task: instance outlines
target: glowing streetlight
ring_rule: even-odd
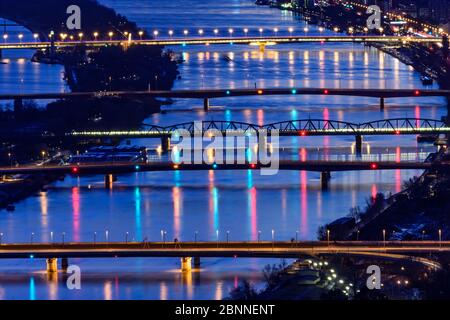
[[[84,34],[83,33],[79,33],[78,36],[80,40],[80,43],[82,41]]]
[[[8,38],[8,34],[4,34],[3,36],[4,42],[6,42]]]
[[[109,230],[106,230],[105,233],[105,237],[107,243],[109,240]]]
[[[228,31],[230,35],[231,38],[232,36],[234,31],[231,27],[229,30],[228,28]]]
[[[260,37],[262,37],[263,33],[264,29],[263,31],[263,28],[259,28]]]
[[[333,31],[337,33],[338,31],[339,33],[339,28],[338,27],[334,27],[333,30]]]
[[[141,41],[142,39],[142,38],[144,34],[144,33],[142,30],[138,32],[138,34],[140,38]]]
[[[323,27],[319,27],[319,31],[321,34],[324,30],[324,28]]]
[[[34,35],[33,33],[33,37],[35,41],[36,43],[39,36],[36,32]]]
[[[367,33],[369,29],[366,27],[363,28],[363,29],[365,33]]]
[[[386,231],[384,228],[382,232],[383,234],[383,238],[384,248],[386,245]]]
[[[168,32],[170,37],[172,38],[173,34],[174,34],[173,30],[169,30],[169,32]]]
[[[159,33],[159,31],[155,30],[153,33],[153,34],[155,38],[156,39]]]
[[[349,27],[348,30],[349,33],[352,34],[354,30],[353,27]]]
[[[304,30],[305,34],[310,30],[306,27],[304,27],[303,32]]]
[[[198,32],[201,37],[204,33],[204,30],[203,29],[199,29]]]
[[[274,248],[275,234],[275,232],[272,228],[272,251]]]
[[[214,29],[213,31],[216,36],[219,32],[219,30],[218,29]]]
[[[112,40],[112,38],[114,34],[113,32],[109,32],[108,35],[110,39],[111,42]]]
[[[438,230],[439,240],[439,245],[441,248],[442,236],[442,230],[440,229]]]
[[[384,29],[381,27],[378,29],[380,33],[383,33]]]
[[[245,37],[246,36],[247,36],[249,29],[248,28],[244,28]]]
[[[288,28],[288,29],[290,36],[292,36],[294,29],[291,27]]]
[[[24,34],[19,34],[18,36],[20,43],[22,43],[23,35]]]
[[[275,37],[276,36],[277,36],[279,29],[278,28],[274,28]]]
[[[183,33],[186,37],[187,36],[189,32],[188,30],[184,30]]]
[[[327,244],[329,247],[330,243],[330,231],[331,230],[327,229]]]
[[[96,40],[97,42],[98,35],[99,37],[99,33],[98,32],[94,32],[93,34],[95,42]]]

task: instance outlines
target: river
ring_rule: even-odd
[[[64,232],[66,241],[91,241],[96,231],[98,241],[105,240],[107,229],[110,241],[124,240],[127,231],[131,240],[159,240],[161,230],[167,230],[167,239],[193,240],[196,231],[200,240],[224,239],[228,230],[230,240],[256,240],[260,231],[261,239],[270,239],[272,229],[276,239],[315,239],[318,226],[347,214],[352,206],[364,206],[367,198],[379,192],[394,193],[401,190],[403,181],[421,173],[415,170],[332,173],[329,191],[321,190],[319,173],[285,171],[273,176],[261,176],[256,171],[141,173],[120,176],[113,189],[104,189],[102,176],[78,178],[70,177],[17,204],[15,213],[0,211],[0,229],[6,242],[28,242],[33,232],[33,241],[50,241],[50,232],[59,240]],[[186,60],[180,65],[181,79],[175,83],[175,89],[206,88],[282,87],[423,88],[418,75],[412,68],[375,49],[358,44],[317,44],[269,46],[261,53],[258,47],[231,45],[170,48]],[[82,290],[67,290],[62,273],[56,279],[48,280],[44,271],[45,261],[32,259],[25,261],[2,261],[0,268],[0,299],[222,299],[243,279],[249,279],[261,288],[263,264],[280,262],[260,259],[203,259],[201,271],[186,275],[179,272],[179,259],[114,259],[104,260],[74,259],[69,262],[80,265],[82,272]],[[165,112],[151,116],[146,123],[165,125],[195,120],[234,120],[260,124],[293,119],[316,118],[355,122],[364,122],[386,118],[415,117],[438,119],[446,113],[445,100],[440,98],[389,99],[384,110],[380,112],[377,100],[368,98],[300,96],[290,96],[211,99],[211,111],[204,113],[201,101],[181,100],[164,107]],[[255,6],[251,0],[210,1],[188,0],[159,1],[155,0],[103,0],[99,2],[115,9],[151,32],[158,30],[160,36],[165,36],[172,29],[177,37],[185,30],[197,35],[199,29],[210,35],[216,27],[221,35],[233,27],[233,35],[243,34],[244,27],[257,36],[261,27],[269,34],[277,27],[282,34],[292,26],[297,34],[304,34],[305,23],[296,19],[290,12]],[[62,67],[33,64],[26,59],[32,53],[10,52],[3,54],[8,64],[0,66],[2,77],[0,92],[47,92],[67,90],[62,80]],[[420,159],[434,147],[417,144],[414,136],[364,137],[363,153],[365,158],[408,160]],[[282,139],[281,144],[290,150],[289,157],[296,159],[312,158],[322,151],[321,157],[348,157],[352,152],[353,137],[295,137]],[[160,141],[135,139],[131,143],[155,148]],[[315,26],[308,26],[308,34],[320,34]]]

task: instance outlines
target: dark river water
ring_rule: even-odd
[[[124,241],[127,231],[131,240],[159,240],[161,230],[167,230],[167,239],[193,240],[196,231],[200,240],[224,239],[227,231],[231,240],[256,240],[260,231],[262,239],[270,239],[272,229],[276,239],[315,239],[318,226],[346,215],[353,206],[364,206],[366,199],[378,192],[393,193],[400,191],[404,180],[421,173],[415,170],[405,171],[333,172],[329,190],[322,192],[319,173],[300,171],[284,171],[274,176],[261,176],[257,171],[140,173],[120,176],[112,189],[104,189],[103,176],[70,177],[49,186],[47,190],[18,203],[15,212],[0,211],[0,228],[5,242],[28,242],[33,232],[33,241],[50,241],[50,232],[58,240],[65,234],[66,241],[91,241],[96,231],[98,241],[105,240],[107,229],[110,241]],[[418,75],[412,68],[375,49],[357,44],[316,44],[269,46],[261,53],[259,47],[232,45],[171,47],[186,61],[180,65],[181,78],[174,86],[178,89],[276,87],[423,88]],[[247,259],[203,259],[201,271],[188,274],[180,273],[180,259],[74,259],[69,262],[79,265],[82,271],[82,290],[67,290],[62,273],[53,279],[47,279],[44,260],[32,259],[24,261],[0,261],[0,299],[222,299],[243,279],[249,279],[261,288],[263,265],[279,260]],[[288,120],[314,118],[358,122],[364,122],[386,118],[415,117],[438,119],[447,112],[442,98],[388,99],[385,111],[379,111],[378,100],[367,98],[301,96],[292,96],[213,99],[211,111],[204,113],[201,100],[178,100],[164,108],[166,113],[152,115],[146,123],[166,125],[196,120],[234,120],[260,124]],[[146,0],[102,0],[101,3],[112,7],[151,32],[157,29],[161,38],[171,30],[179,37],[185,29],[192,35],[203,29],[205,35],[212,35],[216,27],[220,34],[227,34],[229,28],[233,28],[233,35],[243,35],[246,27],[250,34],[258,34],[261,26],[266,34],[287,33],[291,26],[296,34],[304,34],[306,25],[288,12],[255,6],[251,0],[210,1],[178,0],[168,1]],[[62,67],[29,63],[30,52],[6,52],[3,56],[8,64],[0,65],[1,83],[0,92],[50,92],[67,90],[62,79]],[[294,137],[281,139],[281,145],[289,150],[287,157],[294,159],[322,158],[348,160],[354,159],[354,137]],[[414,136],[380,137],[364,138],[363,158],[369,160],[423,160],[434,148],[430,145],[419,145]],[[133,144],[156,148],[161,141],[136,139]],[[309,34],[320,34],[314,26],[307,26]]]

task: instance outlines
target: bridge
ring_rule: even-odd
[[[98,47],[110,45],[118,45],[122,46],[137,45],[162,46],[166,46],[209,45],[237,44],[248,45],[254,45],[261,46],[279,44],[312,43],[384,43],[394,44],[419,43],[442,43],[442,39],[438,37],[395,36],[375,35],[348,35],[344,36],[338,35],[294,36],[291,35],[287,36],[258,36],[202,37],[166,38],[142,39],[125,39],[119,40],[115,39],[103,40],[85,40],[75,41],[71,40],[63,41],[38,41],[24,42],[26,41],[0,43],[0,50],[17,49],[45,49],[51,47],[63,48],[84,45],[88,47]]]
[[[271,96],[288,95],[292,96],[301,95],[341,96],[367,97],[380,99],[380,109],[383,109],[385,105],[385,98],[418,97],[450,97],[450,90],[430,89],[374,89],[352,88],[313,88],[292,87],[288,88],[260,88],[250,89],[246,88],[202,89],[178,90],[164,91],[122,91],[100,92],[81,92],[59,93],[22,93],[0,94],[0,101],[5,100],[13,100],[15,109],[23,108],[23,100],[49,100],[75,98],[127,97],[134,98],[144,97],[159,98],[204,99],[204,110],[208,111],[210,107],[210,103],[209,99],[216,98],[254,96]]]
[[[434,267],[438,265],[430,260],[417,257],[404,256],[409,255],[446,254],[450,252],[450,241],[332,241],[276,241],[252,241],[246,242],[238,241],[232,242],[228,241],[204,242],[168,242],[164,241],[156,242],[96,242],[74,243],[56,243],[0,244],[0,259],[33,259],[38,258],[47,259],[47,272],[57,272],[57,259],[62,257],[63,267],[68,266],[68,258],[121,258],[144,257],[181,257],[181,269],[188,272],[191,268],[191,260],[193,256],[195,266],[200,266],[200,257],[261,258],[297,258],[306,256],[337,255],[375,256],[402,259],[430,264]]]

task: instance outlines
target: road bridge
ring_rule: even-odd
[[[18,93],[0,94],[0,101],[5,100],[10,100],[14,101],[14,109],[17,110],[23,108],[23,100],[45,100],[85,98],[119,97],[140,98],[138,97],[161,98],[184,99],[203,99],[203,106],[205,111],[208,111],[210,107],[210,99],[217,98],[255,96],[276,96],[283,95],[298,96],[307,95],[330,96],[347,96],[377,98],[379,99],[380,110],[385,108],[385,98],[424,97],[450,97],[450,90],[430,89],[374,89],[352,88],[312,88],[291,87],[287,88],[259,88],[251,89],[245,88],[201,89],[178,90],[164,91],[123,91],[101,92],[87,92],[33,93]]]
[[[332,255],[352,255],[388,257],[398,257],[414,261],[413,255],[442,254],[450,253],[450,241],[312,241],[271,241],[252,241],[246,242],[238,241],[232,242],[228,241],[194,242],[119,242],[57,243],[0,244],[0,259],[33,259],[38,258],[47,259],[47,271],[52,272],[57,271],[56,259],[60,258],[65,259],[66,266],[68,258],[122,258],[145,257],[181,257],[181,266],[183,271],[191,270],[191,258],[210,257],[255,258],[297,258],[307,256]],[[200,261],[198,258],[195,264],[199,265]],[[414,260],[420,262],[420,257]]]

